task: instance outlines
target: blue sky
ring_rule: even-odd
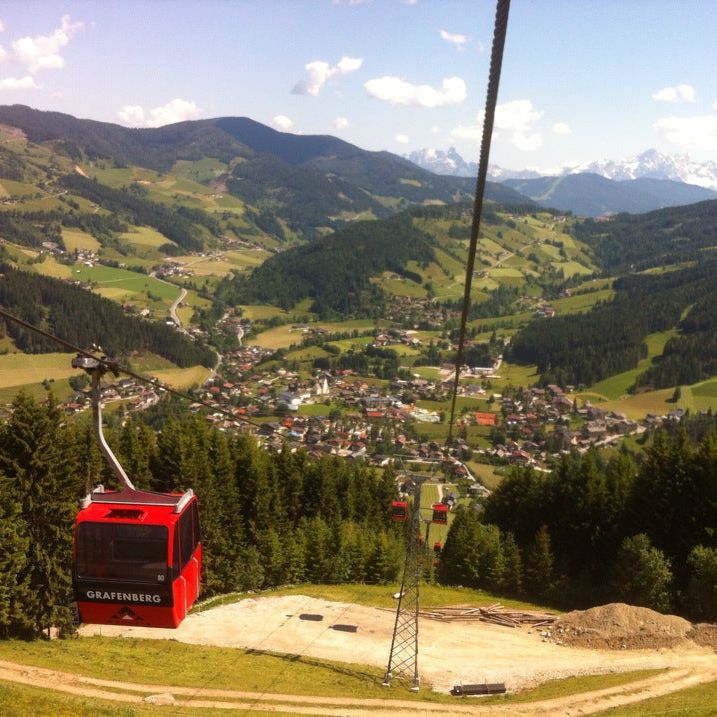
[[[0,1],[0,104],[18,103],[131,126],[154,126],[180,120],[219,116],[247,116],[286,132],[332,134],[367,149],[406,153],[417,148],[455,146],[466,159],[477,160],[495,5],[493,0],[103,0],[91,2],[76,0]],[[603,157],[622,158],[654,146],[661,151],[687,153],[696,160],[717,160],[717,0],[513,0],[491,160],[506,167],[547,169]]]

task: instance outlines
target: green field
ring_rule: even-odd
[[[44,354],[31,354],[13,353],[11,354],[0,355],[0,388],[17,388],[30,384],[39,384],[46,379],[58,380],[67,378],[78,373],[78,370],[71,367],[71,361],[75,354],[54,353]]]
[[[203,366],[195,366],[186,368],[171,368],[148,371],[153,377],[175,389],[187,389],[191,387],[201,385],[209,376],[212,371]]]
[[[117,235],[121,240],[131,245],[144,248],[151,248],[156,249],[165,244],[173,244],[173,242],[156,230],[150,227],[144,226],[137,226],[124,233]]]
[[[513,364],[504,361],[498,371],[499,379],[490,379],[495,392],[499,392],[503,386],[511,385],[527,387],[536,383],[539,378],[536,365],[525,365]]]
[[[558,299],[551,301],[551,305],[556,309],[556,314],[568,314],[585,312],[592,308],[598,301],[608,301],[613,298],[614,292],[610,289],[603,289],[595,291],[581,294],[576,294],[572,296]]]
[[[278,316],[286,316],[287,314],[284,310],[271,305],[241,305],[238,307],[241,311],[241,315],[253,321],[260,320],[266,320]]]
[[[705,398],[714,400],[717,399],[717,379],[710,380],[694,385],[690,388],[693,398]]]
[[[292,324],[287,324],[271,328],[258,334],[246,342],[250,344],[257,344],[271,349],[286,348],[293,344],[300,345],[305,334],[299,329],[292,329]],[[359,331],[365,331],[374,328],[377,322],[366,318],[341,322],[320,322],[308,324],[308,326],[326,329],[330,333],[335,333],[351,331],[355,329]],[[378,322],[380,326],[387,322]]]
[[[590,390],[596,394],[600,394],[609,399],[617,399],[626,394],[628,389],[633,385],[638,375],[642,373],[652,365],[654,358],[662,354],[665,345],[670,338],[677,335],[676,329],[670,331],[654,333],[646,337],[645,341],[648,351],[647,357],[641,360],[636,368],[611,377],[593,385]]]
[[[327,351],[317,346],[309,346],[309,347],[298,349],[287,353],[285,357],[287,361],[311,361],[317,358],[323,358],[330,355]]]
[[[69,252],[73,252],[77,249],[96,251],[100,249],[100,244],[96,238],[89,234],[83,231],[75,229],[62,228],[62,237],[66,247]]]

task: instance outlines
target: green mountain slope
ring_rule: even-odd
[[[625,215],[604,223],[589,222],[576,224],[574,233],[593,246],[596,254],[609,267],[623,269],[633,265],[659,268],[640,273],[627,274],[613,283],[615,298],[580,316],[532,322],[514,337],[511,352],[515,360],[536,363],[545,380],[566,384],[592,384],[615,374],[634,369],[647,352],[644,342],[647,335],[677,329],[677,334],[668,340],[662,352],[644,374],[636,376],[635,386],[663,388],[702,381],[717,373],[717,318],[717,291],[714,286],[717,267],[715,222],[717,203],[713,201],[634,217]],[[662,263],[669,259],[680,263],[668,268]]]
[[[223,118],[184,122],[154,129],[130,129],[109,123],[80,119],[62,113],[38,111],[22,105],[0,106],[0,123],[22,130],[31,142],[52,144],[55,151],[76,162],[108,160],[119,166],[133,165],[167,173],[179,162],[200,162],[209,157],[225,164],[225,171],[216,173],[208,182],[242,198],[250,197],[259,215],[269,212],[276,219],[284,222],[300,237],[313,238],[323,231],[331,230],[362,214],[384,217],[405,206],[428,201],[448,202],[469,198],[474,190],[472,181],[464,178],[442,177],[421,169],[406,160],[386,152],[369,152],[330,136],[302,136],[279,132],[246,118]],[[500,201],[525,202],[525,198],[507,187],[490,184],[486,197]],[[280,225],[271,224],[271,232],[284,239]]]
[[[462,299],[471,220],[471,206],[465,204],[415,208],[386,220],[355,223],[341,231],[305,246],[295,247],[270,258],[250,274],[223,280],[216,294],[226,304],[269,303],[288,309],[305,299],[311,299],[312,310],[322,316],[381,316],[386,302],[403,299],[432,301],[450,308]],[[507,207],[495,204],[485,215],[476,271],[473,318],[514,312],[522,296],[523,311],[551,292],[556,296],[563,282],[580,283],[580,276],[593,274],[595,267],[585,247],[564,233],[565,218],[551,213],[535,214],[530,207]]]
[[[18,270],[5,263],[0,263],[0,304],[11,313],[80,347],[88,347],[95,343],[102,345],[105,351],[114,356],[126,355],[135,350],[148,350],[168,359],[179,366],[189,366],[201,363],[208,367],[214,365],[215,355],[211,350],[189,339],[164,323],[146,321],[128,317],[116,303],[55,279]],[[6,321],[6,333],[13,338],[16,347],[26,353],[45,353],[59,350],[57,344],[23,328],[10,321]]]
[[[642,215],[619,215],[605,222],[586,221],[578,223],[575,228],[576,237],[590,245],[603,266],[610,272],[622,272],[664,266],[680,262],[699,260],[711,256],[717,244],[717,201],[712,200],[686,206],[662,209]]]

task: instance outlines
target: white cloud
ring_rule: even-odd
[[[282,115],[275,115],[272,120],[272,124],[278,129],[282,131],[287,131],[294,127],[294,123],[288,116]]]
[[[0,21],[0,32],[4,32],[6,28],[5,24],[1,19]]]
[[[197,118],[201,111],[197,105],[192,101],[175,98],[165,105],[155,108],[150,111],[150,117],[146,122],[148,127],[157,127],[193,119]]]
[[[11,77],[0,80],[0,90],[32,89],[39,89],[39,86],[35,82],[34,78],[28,75],[22,78],[13,78]]]
[[[440,128],[437,126],[433,126],[430,128],[430,132],[433,134],[437,134],[440,132]]]
[[[664,141],[688,150],[717,150],[717,115],[703,115],[705,116],[681,117],[667,117],[659,119],[653,126],[658,132]],[[717,102],[714,107],[717,111]]]
[[[555,134],[564,135],[572,134],[572,131],[570,127],[567,123],[561,121],[553,124],[552,130]]]
[[[409,141],[409,137],[406,135],[402,134],[399,134],[395,135],[395,140],[399,143],[403,144],[407,144]]]
[[[443,78],[441,89],[436,89],[428,85],[414,85],[394,76],[386,76],[367,81],[364,85],[369,95],[380,100],[399,105],[433,108],[459,104],[466,99],[466,86],[464,81],[458,77]]]
[[[684,102],[694,102],[696,93],[693,86],[686,84],[681,84],[673,87],[666,87],[659,90],[652,95],[653,100],[673,103]]]
[[[333,0],[333,5],[346,5],[353,6],[365,4],[372,0]]]
[[[542,146],[542,137],[539,133],[534,131],[534,125],[543,114],[534,109],[531,100],[516,100],[497,106],[494,123],[494,138],[498,138],[505,134],[509,134],[509,141],[518,148],[524,151],[533,151]],[[460,125],[451,131],[451,135],[459,139],[471,140],[479,144],[482,137],[483,113],[480,114],[475,124],[466,126]]]
[[[717,101],[713,103],[712,108],[715,110],[717,110]]]
[[[0,63],[4,62],[7,59],[8,55],[7,51],[0,44]]]
[[[138,105],[125,105],[118,113],[120,120],[125,124],[135,127],[144,126],[145,120],[144,111],[142,107]]]
[[[147,113],[140,105],[125,105],[118,114],[119,118],[125,123],[137,127],[157,127],[189,120],[195,119],[201,114],[201,110],[193,101],[176,98],[166,104],[152,109]]]
[[[441,37],[446,41],[455,45],[459,49],[463,49],[465,45],[468,41],[468,36],[461,34],[456,34],[450,33],[443,29],[441,29],[440,32]]]
[[[334,125],[335,129],[339,130],[347,128],[350,124],[348,118],[344,117],[337,117],[334,121]]]
[[[292,90],[292,94],[307,94],[313,96],[317,96],[325,83],[331,79],[336,78],[357,70],[363,65],[363,58],[355,58],[343,56],[336,65],[332,67],[329,63],[319,60],[313,61],[305,65],[306,77],[297,83]]]
[[[60,54],[61,49],[67,46],[72,36],[85,27],[84,22],[72,22],[69,15],[62,15],[60,26],[47,35],[28,36],[12,42],[15,59],[26,66],[29,72],[33,74],[44,69],[61,69],[64,65],[64,59]]]

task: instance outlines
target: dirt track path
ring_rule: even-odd
[[[416,701],[317,697],[296,695],[260,693],[163,685],[151,685],[96,679],[70,673],[0,661],[0,680],[53,690],[80,697],[138,704],[172,705],[178,708],[241,710],[335,717],[406,717],[418,715],[450,714],[480,717],[495,715],[532,717],[587,715],[610,708],[631,704],[717,679],[717,669],[682,669],[672,670],[638,682],[558,699],[531,703],[483,706],[469,701],[458,701],[452,705]]]

